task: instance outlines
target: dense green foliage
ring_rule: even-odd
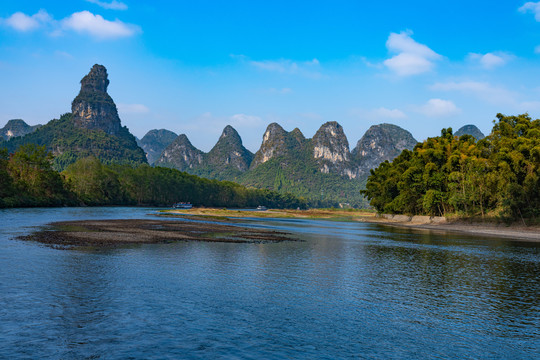
[[[367,207],[367,201],[360,191],[365,188],[365,179],[351,179],[335,174],[321,172],[318,165],[311,155],[313,150],[308,140],[303,150],[295,153],[296,156],[282,156],[273,158],[238,177],[238,181],[244,185],[259,188],[265,188],[284,193],[290,193],[296,196],[306,198],[312,207],[338,207],[340,203],[347,203],[356,208]]]
[[[288,208],[305,207],[305,201],[289,194],[282,194],[267,190],[249,189],[236,183],[204,179],[173,169],[158,167],[153,168],[146,164],[135,166],[124,164],[104,164],[95,157],[82,158],[67,167],[63,172],[59,173],[52,168],[53,158],[46,150],[44,146],[24,145],[8,157],[7,149],[0,150],[0,207],[34,206],[87,205],[134,205],[167,206],[180,201],[190,202],[197,206],[238,207],[254,207],[260,205],[276,208]]]
[[[29,206],[47,206],[72,205],[76,203],[75,199],[72,195],[66,188],[61,176],[58,172],[52,169],[51,162],[52,158],[51,154],[47,152],[44,146],[38,146],[29,144],[23,146],[16,152],[8,157],[8,153],[6,149],[0,150],[0,207]]]
[[[123,127],[117,136],[108,134],[103,131],[78,128],[73,123],[71,113],[67,113],[41,127],[34,132],[25,136],[11,139],[3,144],[10,152],[14,152],[18,147],[24,144],[34,144],[46,146],[48,151],[54,152],[53,169],[62,170],[79,159],[90,156],[94,156],[106,163],[140,164],[147,162],[144,152],[137,146],[135,137],[129,133],[128,129]]]
[[[477,142],[471,135],[453,136],[451,128],[442,130],[441,136],[428,139],[415,147],[413,151],[404,151],[390,163],[386,161],[377,168],[372,170],[363,193],[369,198],[371,203],[379,212],[418,215],[440,215],[457,214],[467,216],[498,216],[508,219],[534,219],[540,217],[540,120],[532,120],[527,114],[516,116],[505,116],[498,113],[491,135]]]

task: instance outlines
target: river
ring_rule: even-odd
[[[244,225],[291,231],[302,241],[261,244],[190,242],[129,246],[111,249],[79,250],[57,250],[38,243],[13,240],[14,236],[26,234],[51,221],[90,219],[152,218],[156,209],[107,207],[103,208],[10,209],[0,211],[0,358],[63,359],[178,359],[258,359],[431,358],[462,359],[466,358],[519,359],[539,358],[540,349],[540,244],[460,235],[447,235],[395,229],[372,224],[308,220],[244,219]]]

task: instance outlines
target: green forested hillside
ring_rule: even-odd
[[[177,201],[188,201],[197,206],[238,207],[254,207],[260,205],[277,208],[294,208],[307,206],[305,201],[289,194],[282,194],[267,190],[249,189],[235,183],[204,179],[177,170],[159,167],[153,168],[146,164],[133,165],[121,164],[104,164],[94,156],[79,159],[68,166],[61,174],[52,168],[53,158],[44,146],[28,144],[23,146],[9,156],[6,149],[0,150],[0,207],[41,206],[82,205],[133,205],[168,206]]]
[[[315,159],[311,156],[312,146],[308,139],[302,149],[289,155],[281,156],[270,159],[238,177],[238,181],[243,185],[283,192],[287,192],[307,199],[313,207],[337,207],[341,204],[347,203],[353,207],[367,207],[367,202],[359,190],[365,189],[365,179],[352,179],[332,173],[321,173]]]
[[[138,147],[135,137],[131,135],[126,127],[122,127],[117,135],[111,135],[101,130],[93,130],[76,127],[73,122],[71,113],[67,113],[41,127],[34,132],[25,136],[15,138],[2,144],[12,153],[20,146],[26,144],[43,145],[55,155],[53,161],[53,169],[62,170],[79,159],[89,156],[95,156],[105,163],[137,164],[146,163],[146,158],[142,149]]]
[[[376,169],[372,170],[363,193],[370,199],[371,205],[381,212],[411,214],[439,215],[456,214],[468,216],[494,216],[523,221],[540,217],[540,120],[532,120],[527,114],[516,116],[506,116],[498,114],[490,135],[478,142],[470,135],[455,137],[450,129],[443,129],[440,137],[430,138],[416,146],[413,151],[404,151],[392,162],[384,162]]]

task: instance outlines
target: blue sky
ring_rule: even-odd
[[[95,63],[106,65],[111,83],[108,90],[117,104],[122,122],[139,138],[153,128],[165,128],[188,135],[194,145],[206,152],[211,148],[227,124],[236,127],[250,151],[257,151],[267,124],[277,122],[289,131],[297,127],[309,138],[325,121],[338,121],[344,128],[352,149],[370,125],[386,122],[405,127],[419,140],[438,135],[441,128],[450,126],[456,129],[471,122],[487,134],[497,113],[516,114],[527,112],[535,118],[540,116],[540,2],[514,1],[338,1],[151,1],[71,0],[1,2],[0,10],[0,127],[11,118],[22,118],[30,124],[44,123],[70,110],[71,101],[79,91],[79,81]]]

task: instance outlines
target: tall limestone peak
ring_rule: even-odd
[[[185,134],[181,134],[171,143],[165,148],[155,163],[158,166],[168,166],[183,171],[199,166],[202,162],[204,153],[193,146]]]
[[[341,125],[334,121],[324,123],[312,138],[313,152],[313,158],[319,162],[319,170],[324,173],[328,173],[333,172],[351,178],[356,177],[356,171],[350,161],[350,157],[349,143]]]
[[[474,125],[470,124],[462,127],[454,133],[455,136],[470,135],[476,138],[477,141],[482,139],[486,136]]]
[[[313,154],[314,158],[318,159],[320,158],[329,160],[333,162],[339,162],[348,161],[350,157],[349,143],[341,125],[334,121],[328,122],[322,125],[316,133],[313,138],[314,153]]]
[[[358,142],[355,148],[352,152],[353,157],[359,164],[361,172],[369,172],[369,170],[376,167],[381,163],[387,160],[391,161],[401,153],[405,149],[412,150],[417,143],[411,133],[404,129],[398,126],[384,123],[385,124],[374,125],[369,128],[364,135]]]
[[[173,142],[178,136],[177,134],[171,131],[164,129],[154,129],[149,131],[145,134],[143,138],[137,141],[138,145],[145,151],[147,159],[149,164],[153,164],[158,159],[165,148]]]
[[[20,119],[13,119],[8,121],[4,127],[0,129],[0,139],[8,140],[14,137],[24,136],[25,135],[31,133],[42,125],[29,126],[24,120]]]
[[[228,124],[224,129],[217,143],[216,144],[205,157],[204,161],[206,165],[221,167],[224,166],[229,166],[243,172],[249,168],[253,158],[253,154],[242,145],[242,139],[236,130]]]
[[[273,158],[287,155],[293,150],[297,148],[305,139],[299,130],[293,134],[286,131],[277,123],[271,123],[267,128],[263,136],[263,140],[260,148],[256,153],[251,166],[255,167]]]
[[[107,88],[109,84],[107,71],[104,66],[96,64],[92,68],[88,74],[81,79],[81,89],[79,93],[72,103],[73,120],[76,126],[80,128],[91,129],[100,129],[111,135],[115,135],[119,133],[121,126],[116,105],[107,92]]]

